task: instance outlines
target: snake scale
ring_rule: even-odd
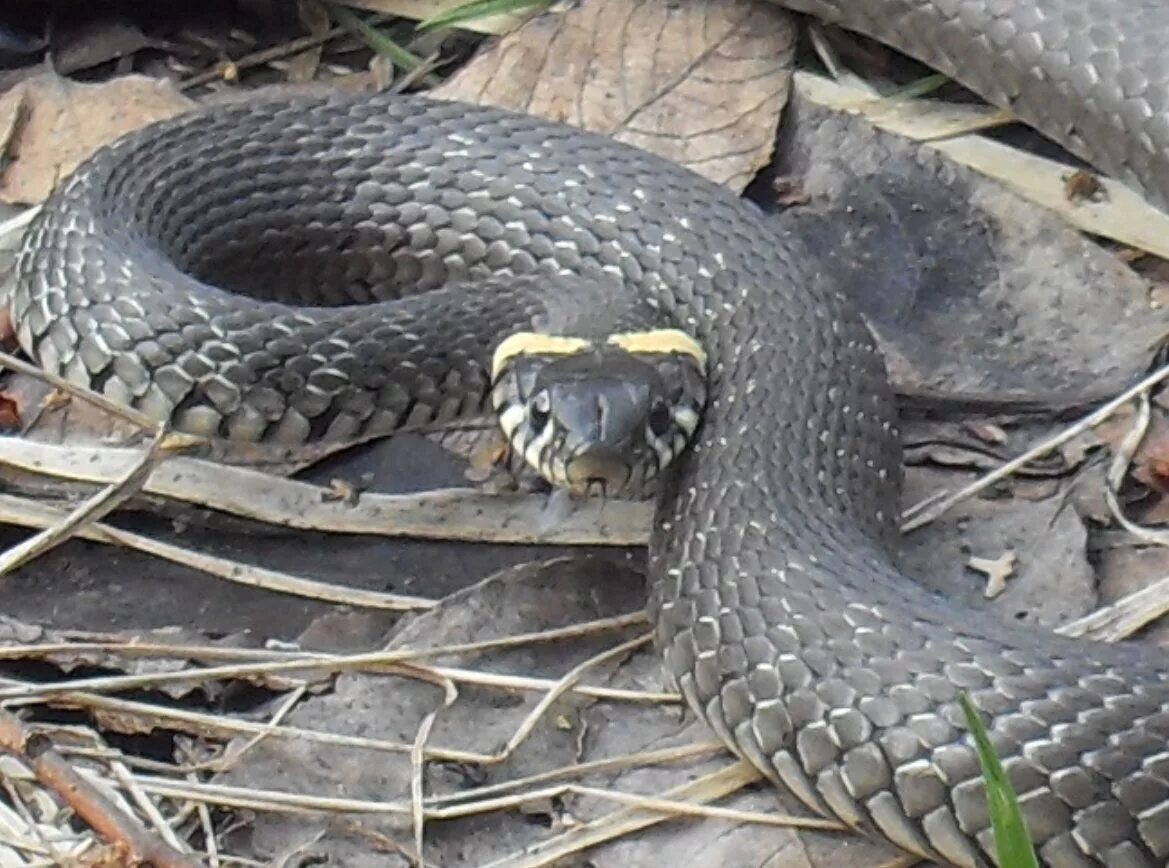
[[[664,487],[651,544],[651,610],[660,647],[688,702],[735,751],[817,810],[922,856],[963,866],[993,863],[990,825],[979,770],[956,700],[966,689],[981,710],[1018,792],[1042,862],[1054,866],[1148,866],[1169,864],[1169,657],[1148,647],[1075,642],[961,610],[921,589],[890,557],[900,482],[895,408],[880,357],[860,319],[776,224],[726,191],[652,156],[573,129],[492,109],[381,95],[259,101],[201,111],[152,127],[98,153],[61,187],[28,232],[8,299],[22,346],[46,368],[192,430],[244,438],[292,441],[384,431],[482,408],[491,344],[499,334],[557,316],[549,287],[574,277],[584,286],[568,303],[598,309],[643,301],[698,339],[709,355],[709,404],[696,440]],[[786,5],[873,35],[953,76],[1166,207],[1169,197],[1169,4],[1154,0],[794,0]]]

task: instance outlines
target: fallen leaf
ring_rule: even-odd
[[[1131,460],[1130,473],[1133,478],[1163,496],[1169,493],[1169,419],[1162,408],[1156,406],[1150,417],[1149,426]],[[1103,439],[1115,453],[1130,433],[1135,420],[1133,408],[1123,408],[1095,428],[1097,435]]]
[[[312,81],[316,77],[322,57],[323,45],[315,45],[287,59],[287,77],[290,82],[301,83]],[[297,11],[299,19],[311,35],[322,36],[330,30],[332,25],[327,8],[317,0],[298,0]]]
[[[0,431],[7,432],[20,432],[22,421],[18,403],[5,393],[0,392]]]
[[[26,116],[7,143],[7,152],[12,161],[0,179],[0,200],[9,204],[42,202],[60,180],[97,149],[127,133],[155,121],[178,114],[195,105],[169,82],[136,75],[119,78],[97,85],[76,83],[52,73],[45,73],[20,83],[0,98],[0,118],[8,117],[22,105]]]
[[[680,3],[656,0],[632,4],[622,0],[597,0],[535,17],[500,39],[431,94],[439,97],[500,106],[585,128],[663,156],[740,192],[770,159],[778,116],[787,99],[796,34],[790,17],[769,5],[735,0]]]
[[[66,33],[55,47],[53,55],[54,70],[61,75],[91,69],[113,60],[131,56],[145,48],[158,47],[162,44],[148,37],[132,22],[102,18],[82,24]]]

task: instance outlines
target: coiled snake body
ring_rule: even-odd
[[[199,112],[141,132],[98,154],[63,185],[28,233],[9,301],[23,347],[48,368],[192,430],[251,439],[301,440],[389,430],[482,407],[492,344],[502,333],[565,316],[564,306],[650,302],[663,320],[694,334],[709,354],[709,401],[702,429],[664,490],[651,546],[652,608],[660,646],[687,699],[731,747],[816,809],[923,856],[963,865],[987,864],[994,849],[980,772],[956,699],[966,689],[983,712],[1021,800],[1042,860],[1053,866],[1169,864],[1169,659],[1149,648],[1076,642],[1005,625],[985,614],[957,610],[901,573],[888,555],[899,493],[899,452],[891,392],[871,337],[848,303],[818,281],[815,265],[763,215],[723,190],[654,157],[566,127],[490,109],[387,96],[259,101]],[[1142,190],[1161,207],[1169,204],[1169,8],[1158,0],[801,0],[787,4],[870,32],[936,65]],[[402,290],[432,290],[467,279],[474,284],[383,303]],[[572,277],[584,296],[547,290]]]

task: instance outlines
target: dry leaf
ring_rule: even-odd
[[[778,115],[787,99],[796,32],[790,17],[767,4],[727,0],[681,3],[655,0],[632,4],[624,0],[594,0],[563,11],[537,16],[500,40],[432,93],[436,96],[510,108],[599,132],[664,156],[740,192],[770,158]]]
[[[20,432],[22,421],[18,403],[10,395],[0,391],[0,432]]]
[[[135,129],[186,110],[195,104],[167,82],[136,75],[115,79],[101,85],[79,84],[49,72],[22,82],[0,98],[0,118],[11,116],[22,105],[25,118],[7,144],[7,153],[13,160],[0,180],[0,200],[9,203],[33,203],[42,201],[59,181],[98,148]]]
[[[1169,494],[1169,419],[1161,408],[1156,408],[1150,418],[1149,426],[1131,460],[1130,472],[1133,478],[1162,495]],[[1129,435],[1135,422],[1132,407],[1120,411],[1096,427],[1096,433],[1115,453]]]
[[[297,83],[309,82],[315,79],[319,68],[324,45],[316,45],[294,55],[288,59],[287,77],[290,82]],[[312,36],[322,36],[331,29],[332,24],[327,8],[317,0],[299,0],[297,7],[298,18]]]

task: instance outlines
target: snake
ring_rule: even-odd
[[[191,432],[240,440],[292,443],[386,433],[483,410],[494,391],[527,458],[547,464],[551,425],[584,425],[611,448],[638,431],[642,450],[663,464],[649,549],[649,609],[659,650],[687,702],[733,752],[822,815],[923,858],[964,867],[997,863],[994,835],[979,758],[960,705],[964,694],[975,704],[1012,784],[1041,864],[1060,867],[1169,865],[1169,660],[1154,647],[1075,640],[966,609],[928,591],[897,564],[896,522],[901,476],[896,403],[875,341],[864,322],[776,217],[688,170],[602,135],[500,109],[389,93],[270,97],[199,109],[141,130],[97,152],[59,186],[27,231],[4,296],[21,346],[44,369]],[[877,38],[947,74],[1165,208],[1169,203],[1169,7],[1159,0],[790,0],[783,5]],[[583,352],[601,366],[600,398],[560,414],[529,361],[568,365]],[[560,476],[621,483],[611,450]],[[613,364],[632,375],[633,387],[608,378]]]

